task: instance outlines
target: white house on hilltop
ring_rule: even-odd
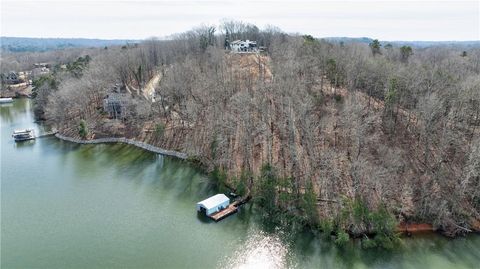
[[[256,41],[244,40],[236,40],[230,43],[230,48],[232,52],[239,52],[237,53],[244,52],[258,52],[257,42]]]

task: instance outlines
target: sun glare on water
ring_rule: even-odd
[[[288,252],[287,248],[277,235],[269,235],[263,232],[259,232],[250,236],[247,240],[228,260],[222,267],[225,268],[248,269],[253,268],[286,268],[286,259]]]

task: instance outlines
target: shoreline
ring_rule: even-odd
[[[88,140],[78,139],[69,137],[56,133],[55,137],[61,140],[74,143],[81,144],[96,144],[117,143],[121,143],[135,146],[139,148],[143,149],[147,151],[166,156],[175,157],[184,160],[188,159],[188,155],[185,153],[169,150],[162,149],[147,143],[125,138],[126,137],[114,138],[103,138]]]
[[[102,138],[87,140],[74,138],[55,133],[55,137],[61,140],[74,143],[86,145],[87,144],[97,144],[120,143],[131,145],[156,154],[160,154],[166,156],[178,158],[182,160],[186,160],[189,156],[185,153],[169,150],[162,149],[147,143],[121,137],[116,138],[114,137]],[[415,234],[426,233],[433,233],[441,235],[445,235],[442,232],[434,228],[432,224],[426,223],[398,223],[396,228],[396,232],[408,236]],[[476,229],[472,229],[467,233],[475,233],[473,234],[480,232]],[[248,195],[242,199],[248,201],[252,197]],[[228,188],[232,188],[226,184],[224,185]]]
[[[33,87],[30,85],[26,86],[22,86],[18,88],[4,88],[0,89],[0,97],[3,98],[15,98],[13,99],[20,98],[31,98]]]
[[[185,161],[188,157],[188,154],[172,150],[168,150],[157,147],[147,143],[134,140],[123,137],[112,137],[93,139],[89,140],[74,138],[66,136],[56,133],[55,137],[61,140],[78,144],[84,144],[82,145],[93,144],[100,144],[121,143],[131,145],[153,153],[160,154],[166,156],[178,158]],[[426,223],[398,223],[398,224],[395,230],[399,233],[403,235],[409,236],[414,234],[429,233],[433,233],[441,235],[444,233],[434,228],[432,224]],[[467,233],[476,233],[480,232],[476,229],[472,229]],[[251,197],[250,196],[242,199],[248,201]],[[231,187],[225,184],[226,187],[231,189]]]

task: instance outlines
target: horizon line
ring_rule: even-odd
[[[0,38],[19,38],[42,39],[76,39],[93,40],[116,41],[145,41],[150,39],[167,40],[172,40],[168,37],[178,33],[174,33],[167,36],[152,36],[144,38],[113,38],[91,37],[49,37],[27,36],[5,36],[1,35]],[[480,38],[478,39],[474,39],[456,40],[452,39],[444,40],[404,40],[400,39],[390,40],[385,40],[372,37],[364,36],[325,36],[321,37],[315,36],[313,37],[317,39],[342,38],[360,39],[365,38],[374,40],[377,39],[383,42],[480,42]],[[285,33],[293,36],[297,35],[299,36],[303,35],[307,35],[308,34],[294,33]]]

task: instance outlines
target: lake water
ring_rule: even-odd
[[[480,236],[474,235],[454,240],[435,235],[418,236],[404,239],[402,245],[393,250],[362,250],[356,241],[343,248],[338,248],[330,241],[306,232],[292,235],[281,231],[265,232],[253,209],[249,204],[236,214],[216,224],[195,212],[195,203],[215,193],[207,178],[184,163],[125,145],[78,145],[57,140],[53,137],[40,138],[34,141],[15,143],[11,137],[12,130],[33,127],[38,134],[44,131],[34,123],[29,99],[20,99],[11,104],[1,105],[1,268],[477,268],[480,263]]]

